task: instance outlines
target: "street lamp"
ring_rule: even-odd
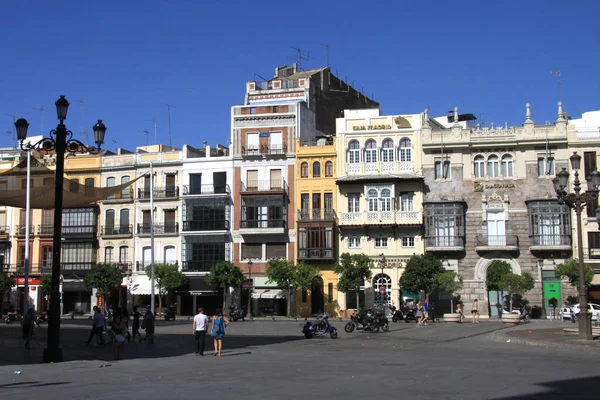
[[[553,181],[556,193],[560,204],[565,204],[570,208],[575,210],[576,215],[578,250],[579,278],[579,301],[580,305],[579,324],[578,328],[580,337],[587,340],[593,340],[591,322],[591,315],[588,311],[588,305],[585,286],[585,276],[583,248],[582,245],[583,240],[581,216],[582,210],[587,204],[593,201],[597,201],[598,195],[598,187],[600,184],[600,174],[595,169],[588,178],[588,191],[581,193],[581,184],[578,171],[580,167],[581,157],[575,152],[570,158],[572,169],[574,170],[573,193],[567,193],[565,189],[567,187],[570,174],[563,168],[557,175]]]
[[[380,256],[381,275],[380,276],[380,285],[378,289],[380,293],[381,304],[382,310],[385,315],[385,300],[386,292],[384,276],[384,271],[386,264],[386,259],[384,254],[382,253]]]
[[[249,260],[247,264],[249,276],[250,286],[248,296],[248,314],[250,319],[253,320],[252,309],[252,291],[253,287],[252,274],[252,268],[253,264],[252,260]]]
[[[62,358],[62,351],[60,347],[60,280],[61,272],[60,268],[61,256],[62,218],[64,168],[64,156],[66,151],[72,154],[79,153],[86,153],[98,154],[104,139],[106,128],[101,119],[93,126],[94,136],[97,147],[87,146],[78,140],[73,138],[72,132],[67,129],[64,123],[68,112],[69,103],[65,97],[61,95],[55,103],[57,115],[59,122],[56,129],[50,131],[50,137],[45,137],[35,143],[25,142],[29,123],[23,118],[18,119],[15,123],[16,130],[21,149],[25,151],[43,151],[47,152],[54,151],[56,155],[55,190],[54,212],[52,270],[48,330],[47,347],[44,351],[43,358],[45,362],[60,362]]]

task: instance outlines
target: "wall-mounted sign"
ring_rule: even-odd
[[[515,188],[515,184],[513,183],[486,183],[485,186],[486,189],[504,189]]]
[[[260,132],[259,135],[259,137],[270,137],[270,132]]]
[[[31,285],[39,285],[41,284],[41,280],[33,278],[29,277],[31,278],[28,278],[28,284]],[[25,278],[16,278],[15,280],[17,285],[24,285],[25,281]]]
[[[379,125],[357,125],[353,126],[353,130],[355,131],[372,130],[379,130],[392,129],[391,125],[386,124],[383,124]]]

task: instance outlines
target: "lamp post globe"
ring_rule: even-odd
[[[574,152],[569,159],[570,159],[572,169],[574,170],[578,170],[580,169],[581,159],[582,157],[575,152]]]
[[[27,120],[23,118],[19,118],[14,124],[16,129],[17,135],[17,139],[21,142],[25,140],[27,136],[27,132],[28,130],[29,124]]]
[[[98,146],[101,146],[104,142],[105,133],[107,129],[105,125],[103,124],[102,120],[98,120],[96,124],[93,127],[94,136],[95,142]]]
[[[58,120],[62,122],[66,119],[69,105],[69,103],[63,94],[60,97],[55,103],[57,115]]]
[[[559,187],[563,190],[567,187],[569,179],[569,174],[564,167],[557,175],[557,179]]]

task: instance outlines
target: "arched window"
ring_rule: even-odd
[[[149,246],[146,246],[142,247],[142,262],[138,264],[138,271],[144,272],[147,265],[150,265],[151,261],[151,254],[152,248]]]
[[[301,178],[308,178],[308,164],[307,162],[303,162],[301,165]]]
[[[381,211],[385,212],[387,211],[388,212],[392,210],[391,191],[388,189],[383,189],[381,192]]]
[[[131,188],[128,186],[127,188],[123,189],[122,194],[122,198],[127,199],[131,197]],[[130,176],[122,176],[121,179],[121,184],[125,184],[130,182]]]
[[[106,246],[108,247],[105,247],[104,259],[104,263],[109,264],[113,263],[114,261],[114,247],[110,246]]]
[[[502,175],[505,177],[512,177],[513,175],[513,159],[511,155],[505,154],[502,158]]]
[[[411,140],[408,138],[404,138],[400,140],[399,151],[399,161],[402,162],[408,162],[412,161],[411,147]]]
[[[129,214],[129,209],[125,208],[120,210],[119,217],[120,217],[119,224],[120,233],[123,234],[131,234],[132,232],[129,226],[130,225]]]
[[[376,274],[373,279],[373,285],[375,296],[375,304],[380,305],[388,306],[389,307],[392,303],[392,281],[388,274]],[[385,292],[382,294],[381,292]]]
[[[382,161],[385,162],[392,162],[394,161],[394,157],[393,140],[388,138],[383,141],[382,146]]]
[[[331,161],[327,161],[325,165],[325,176],[328,177],[332,177],[333,175],[333,164]]]
[[[374,212],[378,211],[378,194],[377,190],[371,188],[368,192],[368,211],[370,212]]]
[[[164,263],[169,264],[176,264],[177,262],[176,250],[175,246],[165,246],[164,248],[163,255]]]
[[[348,148],[348,162],[351,164],[360,163],[360,145],[358,141],[357,140],[353,140],[349,143]]]
[[[365,145],[365,162],[368,163],[376,163],[377,161],[377,145],[375,140],[371,139],[368,139]]]
[[[474,159],[474,176],[477,178],[481,178],[485,177],[485,160],[483,155],[477,155]]]
[[[115,211],[113,210],[107,210],[105,214],[105,228],[103,233],[106,234],[110,235],[114,234],[113,229],[114,231],[115,225]]]
[[[106,179],[106,187],[112,187],[116,186],[116,178],[114,177],[109,177],[107,178]]]
[[[320,162],[314,162],[313,165],[313,177],[320,177],[321,173],[321,167]]]
[[[119,264],[126,265],[128,265],[130,261],[129,258],[129,247],[127,246],[120,246],[119,249]]]
[[[490,177],[498,177],[499,175],[499,163],[498,156],[496,155],[490,155],[488,158],[488,163],[487,168],[489,178]]]

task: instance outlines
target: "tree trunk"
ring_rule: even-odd
[[[291,289],[288,288],[288,292],[287,307],[287,316],[288,318],[291,317],[291,296],[292,292]]]
[[[360,289],[356,291],[356,310],[358,311],[360,308],[359,300],[360,296],[359,295]]]
[[[155,318],[162,313],[162,296],[159,290],[158,298],[159,302],[158,315],[155,316]]]
[[[227,288],[225,287],[223,287],[223,296],[222,311],[225,316],[226,303],[227,293]]]
[[[453,299],[453,295],[450,300],[451,306],[451,308],[450,312],[453,313],[454,313]]]

